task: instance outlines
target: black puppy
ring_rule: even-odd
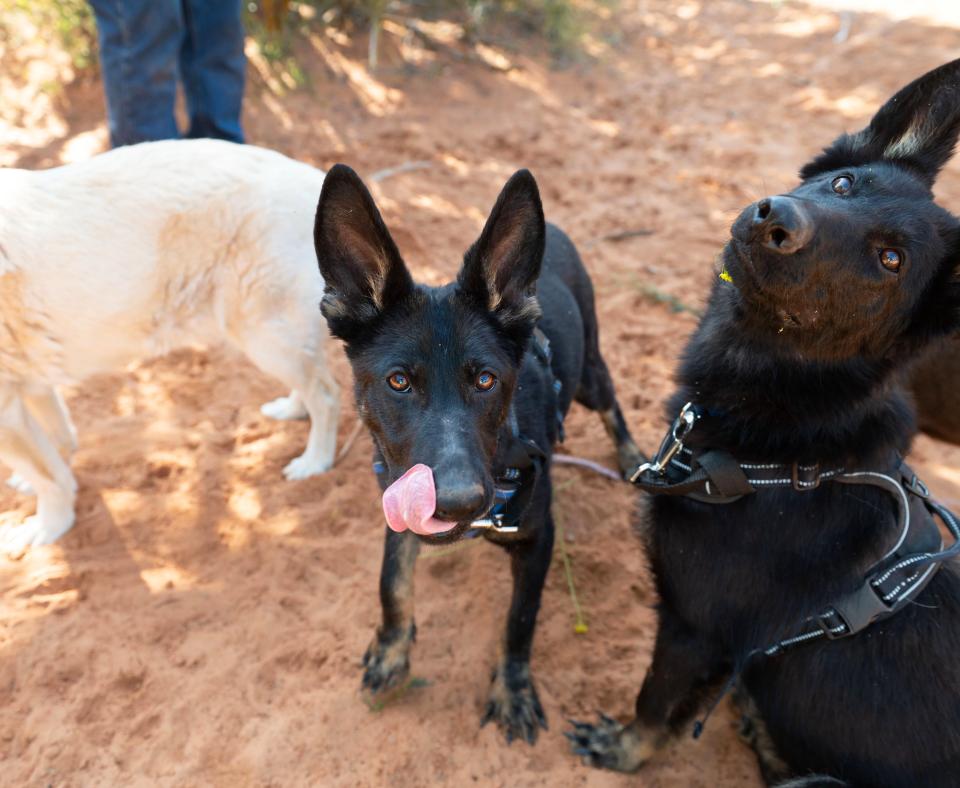
[[[617,446],[623,472],[634,469],[639,456],[616,401],[609,372],[600,354],[592,284],[572,243],[559,229],[545,224],[537,186],[530,172],[518,171],[504,187],[477,242],[466,253],[456,282],[437,288],[415,285],[367,189],[352,169],[338,164],[325,177],[315,223],[316,249],[326,288],[321,308],[333,334],[344,340],[354,375],[357,409],[373,438],[388,525],[380,586],[383,621],[364,657],[363,686],[376,694],[402,685],[409,673],[409,651],[414,638],[413,573],[420,540],[436,544],[458,539],[476,525],[484,525],[483,535],[506,549],[511,558],[514,586],[502,654],[494,674],[483,722],[495,720],[509,741],[518,736],[533,744],[545,719],[529,669],[533,632],[554,539],[549,472],[550,453],[572,399],[599,411]]]
[[[725,679],[740,686],[754,710],[751,731],[768,781],[797,777],[790,785],[960,786],[960,574],[957,563],[923,556],[941,549],[934,511],[956,530],[958,524],[925,497],[925,489],[900,462],[916,427],[901,376],[909,361],[932,342],[960,327],[960,220],[933,202],[931,186],[954,148],[960,129],[960,60],[931,72],[897,93],[859,134],[844,135],[801,170],[801,184],[789,194],[764,199],[746,209],[734,223],[706,314],[687,347],[669,409],[673,416],[691,401],[655,464],[637,475],[645,488],[654,490],[645,537],[660,596],[658,632],[652,660],[630,723],[577,724],[569,734],[576,752],[592,765],[627,771],[637,769],[690,723]],[[905,554],[921,556],[902,567]]]

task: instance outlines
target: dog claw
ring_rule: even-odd
[[[539,729],[548,729],[546,717],[529,674],[528,665],[508,664],[500,666],[494,671],[490,697],[481,718],[481,727],[492,721],[496,722],[508,744],[517,739],[521,739],[532,745],[536,742]]]

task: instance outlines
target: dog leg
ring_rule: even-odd
[[[502,655],[492,674],[490,691],[481,726],[491,721],[495,722],[510,744],[516,737],[534,745],[537,739],[539,728],[547,729],[547,721],[530,672],[530,659],[533,637],[544,584],[551,558],[554,538],[554,524],[549,510],[538,528],[535,523],[531,530],[534,535],[530,540],[506,546],[511,558],[513,589]]]
[[[273,406],[281,400],[276,400],[260,408],[266,415],[278,418],[273,411],[293,414],[300,403],[310,416],[311,424],[307,445],[303,454],[288,463],[282,472],[288,480],[302,479],[330,470],[334,460],[339,403],[339,388],[330,372],[323,351],[323,337],[300,336],[297,327],[302,324],[313,330],[320,331],[321,327],[317,320],[268,323],[258,327],[257,331],[245,334],[239,342],[240,347],[259,368],[283,382],[293,390],[289,397],[283,399],[282,405]]]
[[[314,367],[308,384],[303,394],[303,402],[310,416],[311,424],[306,448],[303,454],[290,462],[284,469],[284,475],[289,480],[301,479],[327,471],[334,465],[340,402],[339,387],[326,365],[325,360],[321,359],[322,363]]]
[[[260,406],[260,411],[265,416],[278,420],[300,420],[308,417],[308,412],[298,391],[292,390],[289,396],[277,398]]]
[[[752,697],[744,689],[738,689],[731,698],[741,715],[739,737],[752,748],[757,756],[761,773],[767,785],[775,785],[789,777],[793,772],[779,755],[763,719]]]
[[[614,400],[612,407],[601,411],[599,415],[608,434],[614,442],[617,450],[618,466],[624,478],[629,478],[641,463],[645,462],[645,457],[635,443],[630,433],[618,403]]]
[[[573,722],[574,729],[566,734],[572,743],[574,753],[582,756],[585,762],[592,766],[626,772],[635,771],[648,761],[684,728],[698,710],[704,689],[715,683],[726,667],[712,645],[662,609],[652,663],[636,702],[636,717],[626,726],[602,714],[597,724]]]
[[[380,578],[380,595],[383,619],[363,657],[364,672],[361,686],[374,694],[387,692],[405,685],[410,669],[409,652],[416,635],[413,593],[414,569],[420,543],[416,536],[410,532],[398,533],[388,529]]]
[[[615,394],[614,384],[608,368],[600,352],[596,326],[592,324],[587,326],[587,332],[585,338],[585,355],[581,379],[574,398],[587,408],[598,412],[608,434],[613,441],[617,451],[618,466],[624,478],[628,478],[645,459],[631,436]]]
[[[53,386],[30,389],[24,397],[27,406],[40,423],[46,432],[53,440],[62,456],[68,461],[78,446],[78,442],[76,429],[72,421],[66,404],[61,395]]]
[[[26,520],[23,525],[7,529],[0,539],[0,548],[9,553],[19,553],[28,547],[52,543],[70,529],[74,522],[74,508],[76,485],[73,475],[52,441],[44,432],[39,422],[27,409],[18,392],[7,392],[0,406],[0,459],[29,484],[38,496],[37,513]]]
[[[77,435],[66,405],[58,391],[52,387],[37,387],[24,394],[24,400],[28,408],[53,440],[60,454],[68,461],[78,446]],[[25,495],[35,495],[36,491],[22,474],[14,473],[7,480],[8,486]]]

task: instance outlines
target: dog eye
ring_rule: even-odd
[[[852,187],[852,178],[848,176],[839,176],[832,181],[832,188],[835,193],[843,195],[849,192]]]
[[[390,375],[387,380],[388,385],[395,391],[402,393],[408,392],[411,388],[409,380],[405,374],[397,372]]]
[[[902,258],[901,254],[897,250],[890,248],[884,248],[879,250],[879,256],[881,264],[887,269],[893,272],[898,271],[901,266]]]
[[[485,371],[477,375],[475,382],[476,388],[480,391],[487,392],[494,388],[497,381],[496,377],[492,373]]]

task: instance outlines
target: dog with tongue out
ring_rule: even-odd
[[[383,619],[363,659],[363,687],[375,695],[402,686],[408,676],[415,629],[412,591],[414,564],[421,542],[446,543],[460,538],[481,521],[489,526],[506,477],[513,496],[506,506],[510,528],[487,527],[479,533],[509,551],[514,585],[503,645],[481,722],[495,721],[509,742],[520,737],[533,745],[546,720],[529,667],[533,634],[554,540],[549,472],[550,454],[572,399],[599,413],[616,447],[623,474],[633,472],[640,458],[616,400],[611,377],[600,353],[592,284],[572,242],[557,228],[545,223],[536,181],[526,169],[518,172],[506,183],[477,241],[467,250],[456,281],[438,288],[415,284],[367,188],[351,168],[336,164],[325,177],[316,215],[315,246],[326,286],[321,309],[333,334],[342,339],[353,371],[358,412],[372,435],[387,527],[380,586]]]

